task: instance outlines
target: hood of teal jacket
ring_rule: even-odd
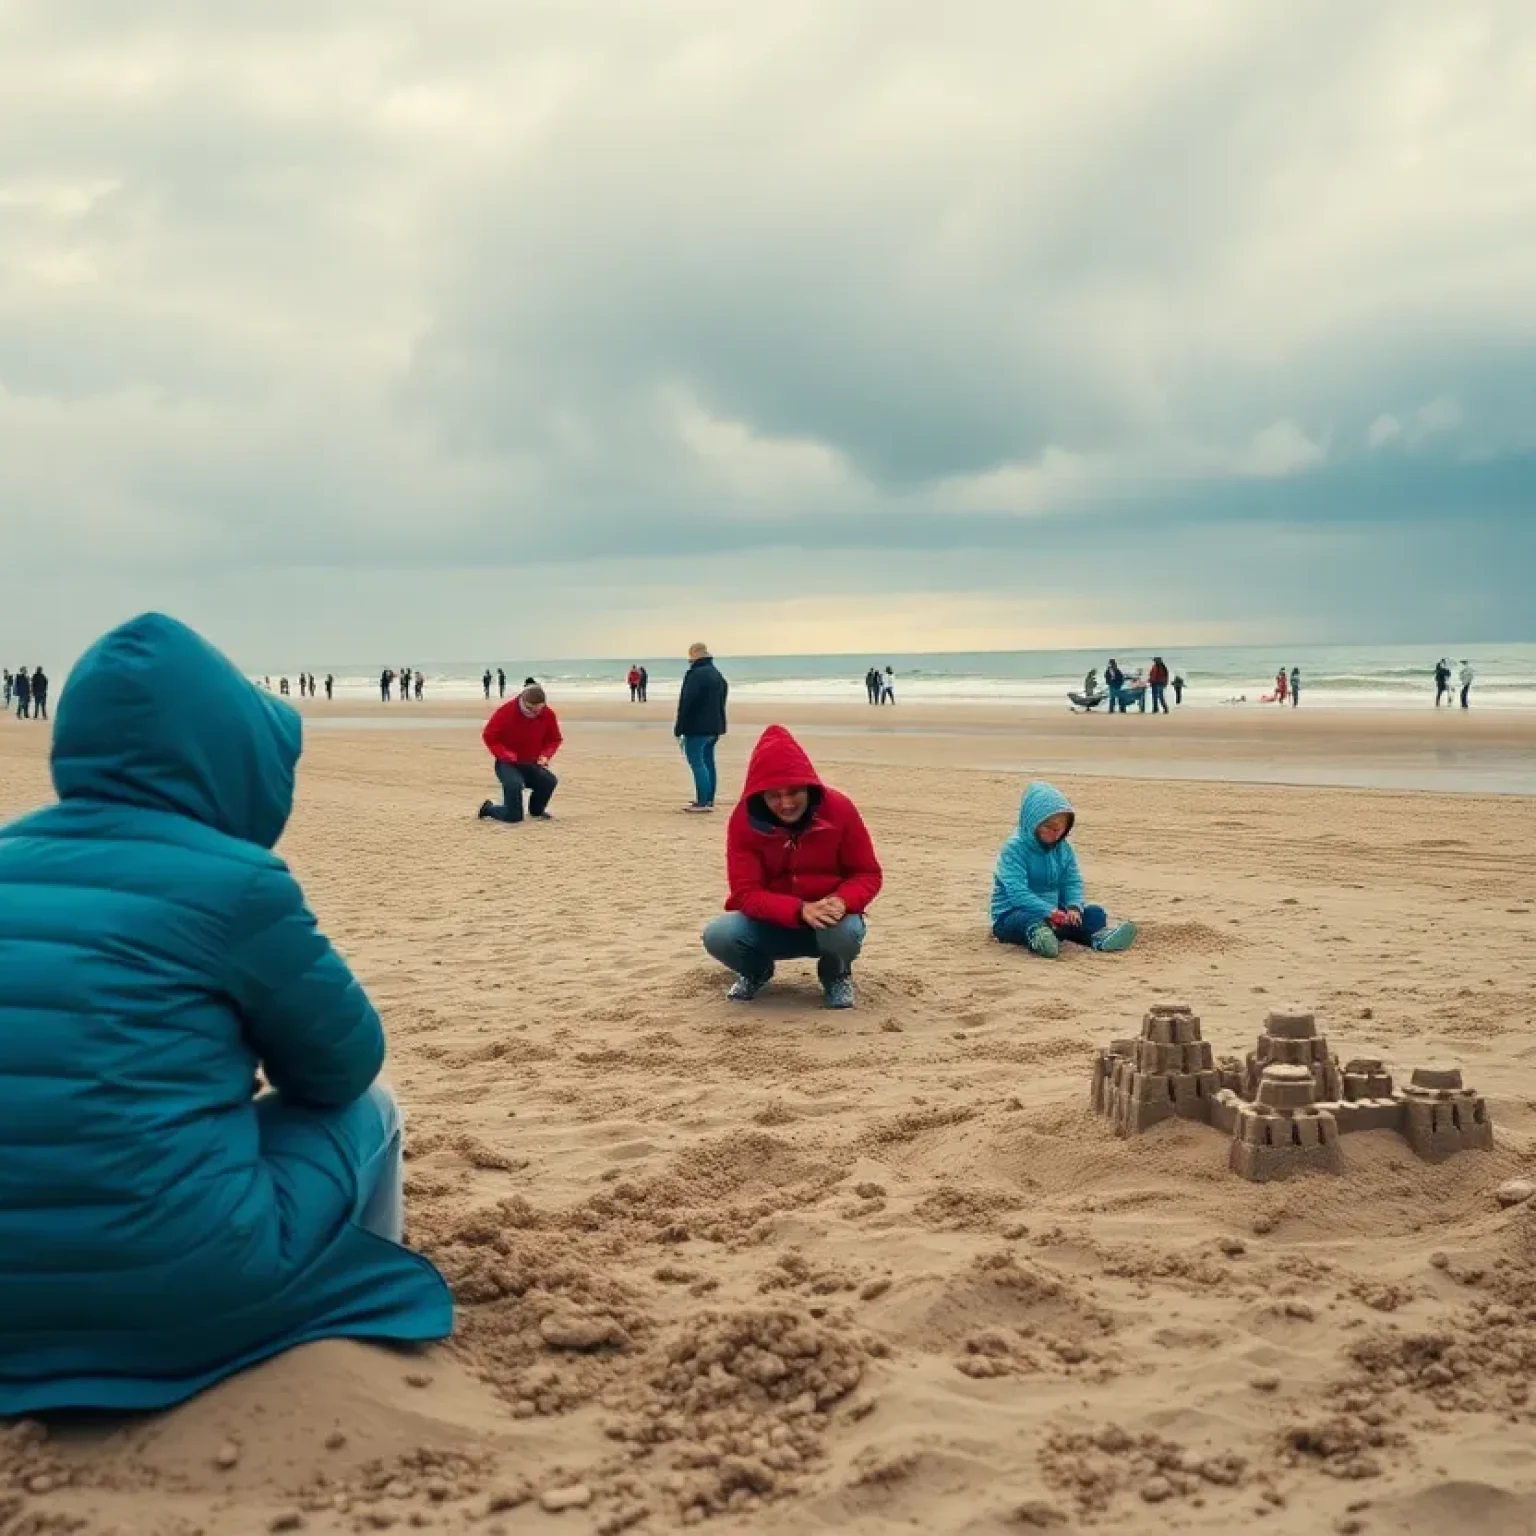
[[[225,656],[188,627],[164,615],[151,613],[129,621],[96,641],[72,670],[58,703],[51,755],[53,783],[61,800],[101,800],[182,815],[229,836],[267,848],[275,846],[291,813],[297,764],[302,750],[302,724],[296,711],[246,680]]]
[[[1042,782],[1035,782],[1028,785],[1022,798],[1019,817],[1020,832],[1027,842],[1038,847],[1037,831],[1042,822],[1056,814],[1065,812],[1075,824],[1075,813],[1068,799],[1052,785]],[[1068,835],[1072,829],[1069,822]]]

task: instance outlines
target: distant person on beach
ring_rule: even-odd
[[[334,679],[333,675],[328,673],[325,682],[325,688],[327,700],[331,701],[333,697]]]
[[[1439,709],[1443,696],[1447,703],[1451,702],[1451,689],[1450,685],[1452,673],[1450,665],[1447,659],[1443,658],[1436,664],[1434,675],[1436,687],[1435,702],[1435,707]]]
[[[1166,691],[1170,678],[1169,670],[1160,656],[1155,656],[1148,676],[1153,714],[1160,712],[1167,714]]]
[[[288,697],[290,693],[290,688],[288,678],[284,676],[280,678],[279,687],[279,692],[281,696]]]
[[[401,670],[399,677],[399,698],[401,702],[409,702],[411,698],[413,671],[412,667],[408,666]]]
[[[673,735],[679,740],[693,776],[695,796],[685,810],[696,813],[710,812],[714,809],[717,786],[715,751],[718,739],[727,733],[728,682],[718,670],[707,646],[701,642],[691,645],[688,653],[689,665],[680,689]]]
[[[394,677],[393,670],[386,669],[381,674],[380,683],[381,701],[387,703],[391,701],[391,689]]]
[[[506,691],[506,675],[504,669],[498,668],[496,672],[498,692],[498,697],[504,699]]]
[[[1459,680],[1461,685],[1460,698],[1460,707],[1468,710],[1470,693],[1474,680],[1474,673],[1472,667],[1466,659],[1462,659],[1460,666]],[[34,678],[34,696],[36,690]]]
[[[1180,675],[1175,675],[1172,679],[1172,684],[1175,694],[1175,701],[1176,705],[1182,705],[1182,695],[1186,685],[1184,678]]]
[[[882,676],[877,675],[878,682],[880,687],[880,703],[894,705],[896,701],[894,686],[894,673],[891,666],[887,665]]]
[[[871,666],[866,674],[865,681],[868,703],[873,706],[878,706],[881,702],[883,690],[882,680],[878,668]]]
[[[424,674],[419,670],[417,670],[414,677],[414,687],[415,697],[417,701],[422,701],[424,694]]]
[[[991,904],[992,932],[998,942],[1026,947],[1039,957],[1056,958],[1063,940],[1104,952],[1118,952],[1130,948],[1136,938],[1136,925],[1127,919],[1112,923],[1102,907],[1085,903],[1084,885],[1076,856],[1068,840],[1076,815],[1066,797],[1048,783],[1036,782],[1027,786],[1021,804],[1018,829],[1004,843],[996,863]]]
[[[1276,703],[1284,706],[1288,695],[1288,684],[1287,673],[1282,665],[1276,676],[1274,698]]]
[[[742,796],[727,826],[727,914],[712,921],[702,933],[706,952],[737,975],[726,996],[734,1002],[750,1002],[772,978],[777,961],[815,958],[826,1007],[848,1009],[856,1002],[850,971],[866,935],[865,911],[879,893],[884,878],[866,826],[851,799],[821,781],[803,749],[784,727],[773,724],[764,731],[750,758]]]
[[[4,707],[5,711],[9,712],[14,693],[14,676],[8,668],[3,671],[3,681]]]
[[[492,671],[488,668],[483,673],[482,679],[484,698],[488,701],[491,695],[492,680]]]
[[[1083,684],[1083,694],[1091,699],[1098,693],[1098,673],[1096,668],[1090,667]]]
[[[640,699],[640,691],[641,675],[637,665],[632,665],[627,678],[631,703],[638,703]]]
[[[49,680],[40,665],[32,674],[30,685],[33,719],[46,721],[48,717],[48,704]],[[1467,686],[1471,687],[1469,678]]]
[[[648,669],[643,665],[639,668],[640,674],[640,703],[648,703],[648,686],[649,678]]]
[[[17,718],[24,719],[29,718],[31,699],[31,677],[24,664],[17,673],[14,686]]]
[[[523,792],[529,792],[527,814],[532,820],[551,821],[547,807],[559,781],[548,765],[564,740],[554,711],[549,708],[544,690],[534,683],[492,715],[481,736],[495,761],[495,771],[504,793],[501,807],[488,800],[480,806],[479,817],[516,825],[524,820]]]
[[[1125,702],[1123,692],[1125,680],[1124,675],[1115,658],[1110,658],[1105,668],[1104,675],[1105,685],[1109,695],[1109,713],[1125,713]]]
[[[1298,666],[1293,665],[1289,675],[1290,695],[1292,708],[1299,707],[1299,696],[1301,689],[1301,675]]]
[[[138,1412],[168,1408],[242,1369],[309,1340],[339,1337],[402,1341],[440,1340],[453,1330],[452,1297],[431,1263],[402,1247],[402,1118],[393,1095],[376,1081],[386,1052],[383,1028],[367,994],[321,931],[288,867],[273,851],[291,811],[302,734],[298,712],[250,682],[193,631],[161,615],[144,615],[98,640],[75,667],[61,698],[51,766],[58,802],[0,831],[0,1257],[0,1418],[78,1408]]]

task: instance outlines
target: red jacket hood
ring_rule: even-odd
[[[789,731],[781,725],[774,724],[765,729],[750,757],[741,798],[743,802],[768,790],[807,786],[822,788],[822,783],[807,754]]]

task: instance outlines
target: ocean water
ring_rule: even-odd
[[[1195,647],[1162,653],[1172,672],[1185,678],[1185,708],[1253,707],[1272,687],[1277,669],[1301,668],[1303,708],[1414,709],[1433,707],[1433,665],[1443,654],[1457,673],[1464,657],[1476,673],[1471,702],[1477,709],[1536,710],[1536,642],[1500,645]],[[918,703],[1063,705],[1091,666],[1101,673],[1113,653],[1129,676],[1151,664],[1150,653],[1062,650],[855,656],[716,657],[737,700],[863,703],[863,674],[869,665],[894,668],[897,701]],[[654,703],[673,695],[687,664],[683,658],[634,658],[608,660],[528,659],[490,661],[507,669],[509,694],[530,674],[549,687],[556,698],[627,698],[626,676],[632,660],[649,668]],[[487,663],[415,660],[430,699],[481,698],[481,675]],[[338,699],[377,699],[380,667],[328,664],[295,662],[290,678],[303,666],[322,679],[328,671],[336,675]],[[282,671],[267,673],[275,688]]]

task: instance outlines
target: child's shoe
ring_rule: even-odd
[[[1057,958],[1060,951],[1059,939],[1048,923],[1040,923],[1028,931],[1026,942],[1029,949],[1038,956],[1049,958]]]
[[[1124,920],[1095,935],[1092,940],[1092,948],[1101,952],[1117,953],[1128,950],[1134,942],[1138,931],[1135,922],[1128,920]]]

